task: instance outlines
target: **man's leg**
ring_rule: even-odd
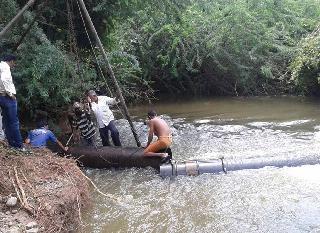
[[[6,96],[7,100],[5,102],[5,108],[3,108],[3,114],[5,126],[5,132],[9,145],[13,147],[21,148],[23,144],[22,142],[22,138],[20,132],[20,126],[17,111],[17,102],[7,97]]]
[[[103,127],[105,128],[99,128],[100,138],[101,136],[102,141],[102,145],[105,146],[110,146],[109,138],[109,134],[108,130],[109,131],[107,127]]]
[[[1,108],[0,110],[0,140],[4,140],[5,138],[3,127],[2,118]]]
[[[87,146],[92,147],[96,147],[95,144],[94,136],[90,137],[92,138],[85,139],[86,141]]]
[[[158,140],[152,143],[146,148],[145,147],[144,154],[153,153],[157,153],[161,150],[166,149],[167,145],[162,141],[160,140]]]
[[[8,120],[8,107],[6,103],[7,103],[6,98],[8,97],[0,96],[0,103],[2,114],[2,125],[5,136],[8,142],[9,141],[11,137],[10,136],[10,130],[8,128],[9,123]]]
[[[120,138],[119,133],[115,125],[113,120],[109,123],[108,128],[110,129],[111,133],[112,140],[115,146],[121,146]]]

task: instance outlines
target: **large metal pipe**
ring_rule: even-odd
[[[310,156],[308,157],[302,157],[280,158],[275,157],[263,158],[252,158],[240,160],[228,160],[223,158],[215,160],[209,161],[187,161],[183,163],[174,162],[170,164],[164,164],[160,166],[160,177],[171,177],[181,175],[198,175],[206,173],[218,174],[223,172],[240,170],[249,169],[257,169],[269,166],[278,167],[293,167],[305,165],[311,165],[320,164],[320,156]]]
[[[146,157],[143,153],[143,148],[138,148],[106,147],[100,147],[96,148],[90,147],[71,147],[68,151],[72,157],[79,161],[80,165],[87,167],[96,168],[112,168],[110,167],[119,168],[144,167],[151,167],[159,169],[161,161],[161,158],[156,154],[150,154]]]

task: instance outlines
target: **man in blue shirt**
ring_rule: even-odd
[[[57,139],[53,133],[53,132],[48,129],[48,124],[44,121],[39,121],[37,124],[37,129],[32,130],[28,132],[28,136],[26,140],[25,139],[25,143],[30,144],[32,148],[45,148],[47,145],[47,141],[50,141],[54,143],[57,143],[62,150],[66,152],[68,149],[68,147],[64,147],[61,142]]]

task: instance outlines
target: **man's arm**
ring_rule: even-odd
[[[64,152],[67,152],[69,148],[64,146],[58,139],[56,142],[59,146]]]
[[[105,96],[106,103],[111,105],[115,105],[119,103],[120,102],[116,99],[118,98],[112,98]]]
[[[69,114],[68,117],[69,123],[72,131],[74,142],[77,143],[80,141],[80,134],[77,122],[76,121],[74,115]]]
[[[149,127],[148,140],[147,146],[145,147],[148,147],[152,141],[153,140],[154,128],[154,124],[152,120],[151,119],[148,123]]]
[[[68,147],[64,147],[64,145],[57,139],[53,133],[49,130],[49,140],[58,144],[61,149],[65,152],[68,150]]]
[[[29,130],[27,138],[25,139],[25,143],[28,144],[30,144],[31,140],[30,137],[31,139],[31,134]]]

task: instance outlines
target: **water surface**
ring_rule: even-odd
[[[103,170],[87,169],[86,173],[97,185],[101,191],[115,195],[122,200],[122,204],[117,204],[94,192],[92,209],[84,217],[85,225],[84,232],[216,232],[320,232],[320,165],[281,169],[269,167],[258,170],[246,170],[217,175],[207,174],[196,177],[180,177],[163,179],[152,169]],[[208,160],[221,157],[238,159],[273,156],[285,157],[314,155],[320,151],[320,101],[297,97],[257,97],[255,98],[220,98],[153,103],[153,106],[172,128],[174,141],[172,148],[176,160],[183,161],[190,159]],[[150,106],[137,106],[130,109],[141,141],[145,144],[147,137],[147,127],[142,123]],[[133,146],[135,143],[127,123],[119,117],[117,123],[123,144]]]

